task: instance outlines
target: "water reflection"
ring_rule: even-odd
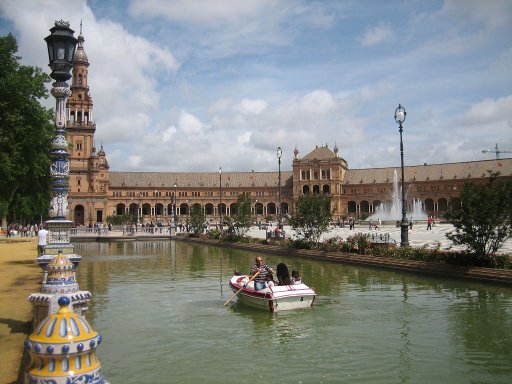
[[[424,383],[441,382],[460,383],[475,382],[509,383],[512,376],[512,294],[510,289],[457,280],[440,279],[284,256],[263,255],[267,263],[274,266],[283,261],[292,269],[299,269],[304,281],[317,290],[318,297],[314,308],[301,311],[271,314],[236,303],[224,307],[223,302],[232,294],[227,283],[234,269],[248,272],[256,253],[170,241],[98,243],[77,243],[77,251],[83,258],[76,275],[81,289],[92,291],[93,297],[87,317],[106,339],[99,351],[106,376],[113,382],[131,383],[148,382],[149,371],[152,383],[214,383],[240,382],[240,375],[268,383],[336,383],[345,382],[374,383]],[[237,369],[220,370],[226,364]]]

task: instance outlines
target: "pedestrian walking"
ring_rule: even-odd
[[[38,256],[40,256],[44,254],[47,243],[48,231],[44,225],[38,232]]]
[[[432,223],[433,221],[432,216],[428,216],[427,221],[427,230],[432,230]]]

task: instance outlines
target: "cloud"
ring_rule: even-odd
[[[382,23],[378,25],[373,27],[367,27],[364,35],[362,38],[362,45],[366,47],[372,46],[383,43],[392,41],[394,37],[394,33],[390,25]]]
[[[143,16],[148,18],[163,17],[170,21],[188,25],[195,25],[203,27],[218,27],[227,23],[232,24],[243,24],[248,20],[258,15],[267,8],[272,6],[275,2],[270,0],[248,1],[216,0],[214,1],[206,0],[132,0],[128,9],[133,16]]]
[[[462,123],[465,125],[479,125],[484,123],[507,120],[509,126],[511,126],[512,118],[512,95],[503,97],[496,100],[490,99],[486,99],[474,105],[472,105],[468,112],[464,114]]]
[[[241,102],[234,106],[234,109],[242,113],[243,114],[253,114],[257,115],[261,113],[267,106],[266,102],[262,100],[255,100],[243,99]]]

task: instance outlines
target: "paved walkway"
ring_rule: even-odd
[[[449,249],[458,250],[463,248],[458,246],[454,246],[452,242],[446,238],[445,234],[455,229],[451,224],[438,224],[430,230],[426,231],[426,225],[419,224],[414,226],[412,230],[409,230],[409,242],[411,246],[418,247],[425,246],[435,248],[439,245],[441,249]],[[340,228],[331,228],[330,231],[322,236],[322,241],[334,237],[339,237],[345,240],[348,237],[357,233],[372,234],[381,234],[389,233],[390,237],[400,244],[400,229],[393,225],[384,225],[378,230],[369,230],[367,226],[360,225],[351,231],[348,227]],[[265,238],[265,230],[260,230],[256,227],[252,227],[248,232],[248,236],[259,238]],[[512,254],[512,239],[509,239],[500,250],[500,253]],[[291,228],[285,226],[285,231],[288,236],[293,236],[294,232]]]

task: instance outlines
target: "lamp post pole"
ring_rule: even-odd
[[[222,233],[223,226],[222,209],[222,167],[219,167],[219,197],[220,201],[219,206],[220,224],[220,229]]]
[[[172,209],[173,221],[173,225],[175,228],[176,230],[176,217],[177,209],[176,205],[177,199],[177,188],[178,186],[176,182],[175,182],[173,186],[174,186],[174,193],[172,201]]]
[[[282,151],[281,147],[278,147],[277,150],[276,154],[278,159],[278,184],[279,204],[278,212],[279,216],[279,227],[281,230],[282,226],[282,205],[281,198],[282,200],[281,193],[281,163]]]
[[[395,111],[394,118],[398,125],[399,123],[400,143],[401,167],[401,184],[402,206],[402,217],[400,225],[401,233],[401,247],[409,246],[408,235],[408,223],[406,215],[407,210],[407,206],[405,194],[405,190],[404,183],[405,179],[404,168],[404,156],[402,135],[403,131],[403,127],[402,125],[405,120],[407,114],[404,108],[400,104]]]
[[[137,208],[137,228],[139,228],[140,224],[140,216],[142,213],[142,192],[139,192],[139,202]]]
[[[52,162],[50,169],[51,183],[50,182],[51,199],[49,213],[50,219],[45,223],[49,231],[47,245],[43,255],[39,256],[37,262],[44,269],[53,256],[60,252],[68,255],[76,267],[79,263],[80,257],[74,254],[74,248],[70,241],[70,230],[74,222],[68,219],[69,213],[68,199],[69,185],[69,159],[68,144],[66,140],[66,99],[71,93],[67,81],[72,77],[73,59],[78,41],[74,36],[74,31],[69,28],[69,22],[59,20],[50,30],[51,34],[45,38],[47,45],[49,61],[51,72],[50,77],[56,81],[52,85],[51,94],[56,98],[56,104],[54,118],[55,129],[50,149],[50,155]]]
[[[157,195],[158,191],[156,190],[154,190],[155,204],[155,226],[157,226],[158,222],[157,206],[158,202]]]

